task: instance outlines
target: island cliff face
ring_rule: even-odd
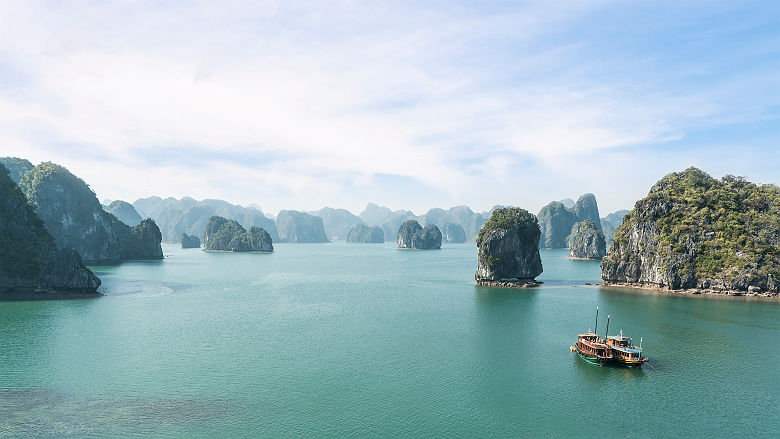
[[[0,157],[0,165],[2,165],[6,168],[11,179],[15,184],[19,183],[24,174],[35,167],[29,160],[13,157]]]
[[[466,240],[466,233],[464,229],[461,225],[453,223],[448,223],[443,226],[442,231],[443,238],[445,242],[452,243],[464,243]]]
[[[586,220],[590,220],[595,224],[597,229],[601,232],[601,224],[596,200],[594,194],[584,194],[577,201],[572,208],[567,208],[563,203],[555,201],[550,203],[541,209],[538,215],[538,220],[541,233],[540,247],[549,249],[556,248],[567,248],[567,238],[571,232],[572,228],[575,224]]]
[[[320,243],[329,242],[325,233],[322,219],[316,216],[301,212],[292,210],[280,210],[276,219],[276,224],[281,242],[304,243]]]
[[[363,224],[354,224],[349,230],[346,238],[346,242],[351,243],[384,243],[384,232],[382,228],[377,226],[367,226]]]
[[[570,257],[588,259],[600,259],[604,257],[606,253],[606,249],[605,238],[602,232],[598,230],[595,224],[590,220],[585,220],[574,225],[568,238],[567,239]]]
[[[131,204],[121,200],[113,201],[113,202],[104,208],[105,211],[111,214],[124,223],[130,226],[137,226],[142,220],[142,218]]]
[[[62,166],[47,162],[35,167],[24,175],[19,185],[59,247],[75,249],[83,260],[93,263],[116,262],[128,259],[162,259],[161,238],[160,232],[153,220],[143,221],[133,228],[125,224],[111,214],[104,211],[96,196],[84,181],[75,176]]]
[[[607,247],[609,247],[614,236],[616,230],[622,223],[624,217],[630,212],[627,210],[620,210],[609,214],[605,217],[601,218],[601,222],[602,230],[606,240]]]
[[[441,249],[442,235],[437,226],[429,224],[422,228],[416,220],[406,220],[399,228],[397,236],[397,248],[402,249],[417,249],[422,250]]]
[[[480,231],[477,237],[478,255],[478,265],[475,277],[477,285],[482,285],[519,288],[539,285],[534,279],[543,272],[539,249],[540,230],[535,216],[523,209],[517,208],[501,208],[495,210]]]
[[[54,239],[49,233],[21,191],[11,179],[4,168],[0,166],[0,249],[0,299],[45,299],[72,296],[76,297],[99,296],[97,289],[102,282],[83,264],[79,254],[71,249],[58,249]]]
[[[189,235],[184,232],[181,236],[181,248],[199,248],[201,245],[200,239],[197,236]]]
[[[637,202],[617,231],[608,253],[601,263],[601,274],[605,284],[651,287],[697,293],[778,296],[780,270],[780,188],[773,185],[758,186],[739,177],[727,176],[718,181],[697,168],[690,168],[682,172],[667,175],[652,187],[647,197]]]
[[[238,222],[217,216],[212,216],[209,220],[206,226],[204,237],[204,247],[206,251],[245,252],[273,252],[273,244],[270,235],[263,229],[254,225],[248,231],[241,226]]]
[[[328,239],[346,239],[348,233],[352,226],[364,223],[361,219],[344,209],[336,209],[325,207],[317,211],[309,213],[322,219],[324,229]]]

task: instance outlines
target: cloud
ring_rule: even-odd
[[[433,202],[460,204],[478,199],[478,185],[513,187],[519,182],[518,171],[544,178],[546,172],[560,178],[572,173],[583,160],[621,148],[655,145],[686,137],[692,129],[765,114],[763,108],[734,97],[745,92],[746,77],[726,85],[711,78],[714,63],[693,58],[679,64],[690,77],[708,77],[709,89],[662,82],[675,76],[658,68],[666,61],[649,42],[638,55],[624,52],[617,35],[602,34],[599,27],[629,35],[631,25],[653,34],[653,16],[622,26],[608,14],[623,11],[620,2],[429,4],[414,2],[85,2],[27,2],[6,6],[0,21],[0,141],[10,153],[35,159],[64,161],[112,198],[146,194],[208,196],[281,207],[316,208],[315,203],[357,206],[358,196],[396,199],[394,191],[405,193],[413,207]],[[772,85],[765,73],[772,65],[749,72],[757,84]],[[416,182],[420,192],[398,182]],[[483,200],[486,207],[501,200]]]

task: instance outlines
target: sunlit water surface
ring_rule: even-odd
[[[446,245],[439,251],[397,251],[391,245],[336,244],[277,244],[275,254],[211,254],[164,244],[165,260],[93,268],[103,281],[103,298],[92,300],[0,303],[0,437],[515,437],[564,436],[717,437],[776,435],[779,428],[780,303],[771,301],[673,296],[587,286],[600,280],[598,262],[563,260],[564,251],[542,251],[545,286],[528,291],[475,287],[476,245]],[[642,344],[651,363],[640,370],[593,366],[569,351],[578,333],[593,327],[595,306],[600,307],[599,332],[603,334],[607,314],[611,314],[610,334],[622,330]]]

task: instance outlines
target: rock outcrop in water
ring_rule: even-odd
[[[280,210],[276,219],[277,228],[281,242],[304,243],[323,243],[328,241],[324,228],[322,219],[316,216],[301,212],[292,210]]]
[[[480,231],[477,238],[478,254],[478,266],[475,275],[476,284],[481,285],[521,288],[538,285],[535,280],[543,271],[539,250],[540,231],[536,217],[522,208],[501,208],[495,210]]]
[[[590,220],[585,220],[574,225],[568,238],[567,239],[570,257],[588,259],[600,259],[604,257],[606,253],[606,248],[605,239],[603,233],[597,229],[596,225]]]
[[[222,200],[206,199],[199,201],[189,197],[184,197],[180,199],[170,198],[150,197],[137,200],[132,204],[142,217],[150,217],[156,221],[166,242],[179,242],[182,233],[199,237],[203,236],[206,224],[212,216],[219,216],[234,220],[248,227],[257,226],[266,230],[274,241],[279,240],[275,222],[267,217],[258,207],[234,205]]]
[[[377,226],[369,226],[362,224],[354,224],[347,233],[346,242],[351,243],[384,243],[384,232],[382,228]]]
[[[460,224],[450,223],[446,223],[441,229],[444,241],[450,243],[464,243],[466,240],[466,232]]]
[[[613,284],[666,289],[697,293],[777,296],[780,276],[780,188],[774,185],[755,185],[740,177],[727,176],[718,181],[697,168],[690,168],[682,172],[667,175],[652,187],[647,197],[638,202],[617,230],[608,254],[601,262],[601,275],[606,285]]]
[[[54,239],[49,233],[22,192],[9,176],[4,167],[0,167],[0,257],[0,299],[45,299],[65,297],[79,297],[98,296],[97,289],[102,282],[83,264],[79,254],[71,249],[58,249]]]
[[[577,223],[587,220],[591,220],[596,225],[597,229],[601,231],[601,224],[599,216],[597,203],[594,194],[584,194],[577,201],[572,208],[568,208],[560,202],[555,201],[550,203],[541,209],[538,215],[538,220],[541,234],[540,247],[549,249],[556,248],[566,248],[567,244],[566,239],[569,235],[573,226]]]
[[[143,219],[131,204],[120,200],[112,202],[104,208],[105,211],[114,215],[117,219],[130,226],[137,226]]]
[[[325,207],[317,211],[311,212],[311,214],[321,218],[327,239],[346,239],[347,234],[351,227],[357,224],[363,224],[363,220],[344,209],[336,209]]]
[[[85,182],[72,174],[62,166],[47,162],[35,167],[24,175],[19,185],[59,247],[75,249],[84,261],[95,263],[116,262],[129,259],[162,259],[161,238],[160,232],[153,220],[143,221],[134,227],[128,226],[109,213],[104,211],[95,195]]]
[[[603,233],[605,237],[606,242],[606,246],[609,247],[614,236],[616,230],[622,223],[624,217],[630,212],[627,210],[620,210],[609,214],[605,217],[601,219],[601,224]]]
[[[441,249],[442,235],[437,226],[429,224],[422,228],[416,220],[406,220],[399,228],[397,235],[397,248],[402,249],[417,249],[422,250]]]
[[[34,166],[29,160],[13,157],[0,157],[0,165],[3,165],[8,171],[9,176],[14,183],[18,184],[25,173],[34,168]]]
[[[196,236],[192,235],[188,235],[184,232],[181,237],[181,248],[200,248],[201,244],[200,239]]]
[[[209,220],[206,226],[204,237],[204,247],[206,251],[243,252],[273,252],[273,244],[270,235],[264,230],[256,226],[252,226],[248,231],[236,221],[217,216],[213,216]]]

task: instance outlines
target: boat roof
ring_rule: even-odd
[[[630,348],[618,346],[612,346],[612,349],[631,354],[638,354],[642,352],[639,349],[635,348]]]
[[[609,336],[606,338],[620,341],[628,341],[632,340],[631,338],[626,336],[620,335],[616,336]]]

